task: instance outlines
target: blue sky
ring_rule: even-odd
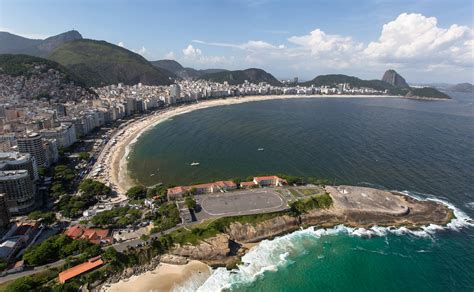
[[[0,29],[28,37],[42,38],[75,28],[86,38],[99,39],[124,46],[141,54],[149,60],[172,58],[187,66],[198,68],[215,68],[242,69],[252,67],[260,67],[280,78],[290,78],[298,75],[302,79],[309,79],[319,74],[336,73],[352,74],[364,78],[380,78],[386,68],[394,68],[412,82],[450,82],[473,81],[474,22],[472,1],[403,1],[347,1],[267,1],[263,0],[227,1],[150,1],[34,0],[0,0]]]

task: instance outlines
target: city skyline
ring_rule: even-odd
[[[76,28],[85,38],[105,40],[137,52],[149,60],[173,59],[186,66],[199,69],[210,68],[243,69],[251,67],[263,68],[278,78],[290,78],[298,76],[302,80],[308,80],[320,74],[343,73],[369,79],[379,78],[386,69],[393,68],[401,72],[411,83],[436,82],[474,82],[472,73],[474,41],[472,10],[472,3],[465,1],[416,2],[367,1],[359,2],[356,8],[347,1],[309,3],[303,0],[295,4],[283,1],[228,1],[220,2],[208,1],[201,4],[197,2],[161,1],[157,3],[142,0],[135,4],[120,1],[116,2],[102,1],[98,3],[86,1],[72,3],[51,1],[38,5],[30,1],[9,1],[1,0],[1,12],[0,30],[32,38],[43,38]],[[45,17],[55,17],[54,23],[41,21]]]

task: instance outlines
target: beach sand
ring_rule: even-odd
[[[102,291],[117,292],[126,292],[130,291],[139,292],[162,291],[171,291],[175,288],[186,286],[198,287],[211,275],[211,270],[209,266],[199,261],[191,261],[185,265],[174,265],[161,263],[156,269],[137,276],[133,276],[129,279],[123,280],[108,287],[103,287]]]
[[[257,96],[233,97],[224,99],[204,100],[197,103],[174,107],[161,111],[149,116],[144,119],[140,119],[126,126],[123,130],[123,134],[114,136],[111,140],[115,138],[117,142],[113,145],[109,142],[104,149],[96,162],[96,166],[101,165],[104,170],[99,179],[105,183],[110,184],[122,200],[126,199],[125,194],[128,189],[136,184],[130,177],[127,172],[127,157],[132,145],[137,141],[141,134],[160,123],[178,115],[188,113],[197,110],[211,107],[238,104],[242,103],[280,99],[323,98],[400,98],[397,96],[381,96],[343,95],[330,96],[322,95],[299,95],[295,96],[283,95],[270,95],[268,96]]]

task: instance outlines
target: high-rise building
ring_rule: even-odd
[[[38,170],[34,161],[34,157],[29,153],[7,152],[0,152],[0,171],[9,170],[23,170],[21,169],[27,170],[29,174],[32,181],[36,181],[38,178]]]
[[[43,141],[41,134],[35,133],[28,133],[25,135],[17,138],[18,151],[21,153],[30,153],[35,159],[37,167],[43,167],[47,166],[47,163],[45,150],[43,147]]]
[[[10,213],[8,209],[7,203],[7,199],[5,194],[0,194],[0,228],[4,228],[7,227],[10,221]]]
[[[172,84],[170,87],[170,104],[174,104],[175,103],[180,99],[181,95],[181,89],[179,85],[177,84]]]
[[[0,193],[6,194],[6,199],[10,214],[23,214],[28,212],[34,209],[36,196],[35,195],[35,190],[33,182],[31,179],[27,170],[14,170],[10,171],[0,171]]]

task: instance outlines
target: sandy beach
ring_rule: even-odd
[[[305,98],[400,98],[399,96],[351,95],[337,95],[333,96],[325,95],[299,95],[295,96],[285,95],[271,95],[267,96],[257,96],[233,97],[224,99],[206,100],[195,103],[167,109],[137,120],[131,123],[118,132],[115,136],[113,136],[102,152],[97,161],[95,167],[101,166],[103,170],[97,179],[111,186],[116,191],[119,196],[120,200],[126,199],[124,193],[136,183],[130,177],[127,172],[127,157],[132,146],[143,133],[160,123],[176,116],[197,110],[206,108],[251,102],[280,99]]]
[[[205,264],[199,261],[191,261],[185,265],[174,265],[161,263],[156,269],[137,276],[133,276],[130,278],[111,285],[110,286],[102,287],[101,291],[117,292],[130,291],[138,292],[161,291],[173,291],[174,289],[179,290],[178,287],[189,286],[198,287],[211,275],[211,268]]]

